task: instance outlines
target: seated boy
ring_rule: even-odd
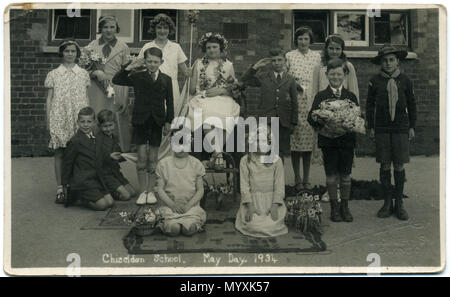
[[[96,139],[92,131],[95,125],[95,113],[93,109],[89,107],[85,107],[79,111],[77,123],[79,128],[76,134],[69,140],[63,160],[62,173],[62,184],[66,187],[70,186],[71,195],[75,195],[73,200],[80,200],[93,210],[103,211],[114,205],[114,201],[112,197],[108,192],[105,186],[102,173],[103,156],[101,152],[102,143]]]
[[[322,149],[323,155],[323,163],[325,168],[327,189],[329,194],[331,207],[331,221],[340,223],[343,219],[346,222],[352,222],[353,218],[348,207],[348,201],[350,196],[351,186],[351,180],[350,176],[352,168],[354,152],[354,148],[356,143],[356,136],[354,132],[349,132],[340,137],[332,138],[327,137],[319,133],[318,138],[318,147]],[[308,116],[308,122],[316,129],[322,128],[324,122],[319,117],[318,121],[314,121],[311,116],[313,111],[320,108],[321,102],[329,99],[342,100],[347,99],[352,101],[358,105],[356,95],[344,88],[342,84],[346,74],[348,74],[348,70],[343,60],[336,58],[329,61],[327,65],[327,77],[329,81],[329,86],[324,90],[316,94],[313,104]],[[341,202],[340,205],[337,199],[337,186],[339,182]]]

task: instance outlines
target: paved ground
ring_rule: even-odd
[[[262,266],[299,267],[298,272],[302,272],[301,267],[353,266],[366,267],[372,262],[367,260],[368,254],[375,253],[379,255],[382,266],[391,266],[436,267],[440,266],[439,190],[439,157],[413,157],[407,168],[407,181],[405,193],[411,197],[406,200],[406,206],[411,218],[408,222],[401,222],[394,218],[384,219],[377,219],[375,215],[382,202],[374,201],[352,201],[350,205],[355,219],[354,223],[331,223],[328,218],[329,212],[328,204],[324,205],[324,219],[326,226],[324,240],[328,245],[328,249],[325,253],[305,254],[272,254],[277,262],[270,261]],[[82,267],[130,267],[129,264],[108,264],[110,258],[127,257],[127,252],[122,243],[122,237],[128,232],[124,230],[80,230],[81,225],[102,215],[99,213],[76,207],[65,209],[53,203],[55,187],[52,158],[20,158],[12,160],[12,235],[12,250],[11,263],[13,268],[36,267],[67,267],[66,257],[70,253],[79,253]],[[373,158],[358,158],[353,173],[354,178],[370,180],[378,177],[378,167]],[[185,266],[192,267],[204,266],[213,267],[215,263],[205,263],[206,258],[204,254],[186,254],[180,256]],[[139,256],[143,263],[133,265],[140,267],[166,266],[170,267],[180,265],[168,263],[169,257]],[[312,167],[312,182],[324,184],[323,169],[319,167]],[[230,254],[209,254],[221,258],[220,266],[237,266],[235,262],[230,263]],[[235,254],[249,261],[242,266],[254,266],[259,255],[249,254]],[[136,174],[131,164],[125,164],[123,170],[129,176],[132,183],[136,184]],[[292,168],[287,164],[286,173],[288,183],[293,183]]]

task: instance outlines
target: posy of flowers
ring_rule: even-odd
[[[318,131],[318,133],[324,136],[331,138],[339,137],[349,132],[353,132],[365,134],[365,127],[364,120],[361,116],[360,107],[350,100],[346,99],[340,100],[332,99],[328,99],[321,102],[319,109],[312,111],[312,119],[316,121],[321,118],[324,122],[324,124]]]
[[[163,216],[159,209],[157,209],[154,213],[151,208],[147,208],[149,209],[146,209],[142,212],[138,213],[120,212],[119,214],[122,218],[124,222],[128,225],[141,226],[145,226],[143,225],[149,226],[153,228],[157,227],[163,220]]]
[[[320,199],[319,195],[314,195],[308,191],[302,191],[304,192],[299,192],[295,198],[289,199],[286,201],[287,213],[285,220],[287,225],[294,226],[296,227],[296,229],[303,233],[312,232],[316,232],[321,233],[321,229],[320,225],[321,221],[321,215],[323,211],[319,201]]]
[[[79,59],[79,66],[91,73],[97,70],[104,71],[104,67],[107,61],[107,59],[101,56],[91,47],[88,46],[81,49],[81,55]],[[111,84],[111,80],[107,80],[101,81],[95,80],[106,94],[108,98],[112,98],[114,95],[114,89]]]

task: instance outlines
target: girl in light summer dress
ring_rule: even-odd
[[[258,146],[257,152],[248,154],[241,158],[240,168],[241,204],[237,214],[235,224],[236,229],[245,235],[255,237],[270,237],[279,236],[288,233],[288,229],[284,222],[287,210],[284,202],[285,192],[284,169],[283,163],[280,157],[276,156],[271,162],[265,163],[266,161],[261,158],[265,155],[260,151],[267,151]],[[251,133],[248,140],[249,144],[255,143],[260,135],[268,135],[268,130],[264,127],[261,127]],[[266,141],[270,137],[267,136]],[[261,139],[259,141],[261,145]]]
[[[49,72],[45,80],[45,86],[48,90],[47,102],[46,106],[47,114],[47,127],[50,133],[50,138],[49,147],[54,150],[55,170],[55,175],[57,184],[56,197],[56,203],[65,203],[65,198],[61,178],[63,156],[67,143],[77,130],[77,117],[80,110],[88,105],[87,88],[90,84],[89,72],[81,68],[75,63],[76,59],[80,57],[81,53],[79,45],[73,40],[64,40],[59,47],[59,55],[62,59],[62,64],[57,68]]]

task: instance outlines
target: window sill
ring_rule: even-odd
[[[346,54],[348,58],[356,58],[369,59],[374,57],[378,55],[378,51],[372,51],[356,50],[354,51],[345,51],[345,55]],[[43,52],[46,53],[58,53],[58,47],[56,46],[43,46]],[[410,60],[418,59],[418,57],[416,53],[408,51],[408,55],[405,59],[412,59]],[[130,50],[131,54],[139,54],[141,48],[134,47],[130,47]]]
[[[357,51],[345,51],[346,56],[349,58],[363,58],[367,59],[376,57],[378,53],[378,51],[373,51],[369,50],[365,51],[363,50],[359,50]],[[408,51],[408,55],[407,55],[406,59],[410,59],[415,60],[413,59],[418,59],[418,55],[414,52],[412,52]]]
[[[45,53],[58,53],[58,46],[53,46],[49,45],[47,46],[43,46],[42,48],[42,52]],[[130,47],[130,50],[131,54],[139,54],[140,51],[142,47]]]

